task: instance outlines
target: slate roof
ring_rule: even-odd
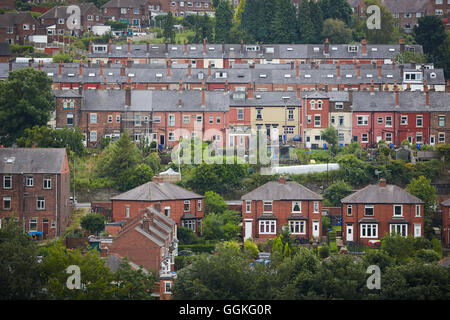
[[[61,173],[66,153],[65,148],[0,148],[0,173],[11,173],[15,174],[20,173]],[[8,159],[14,160],[7,164]]]
[[[420,204],[424,203],[423,201],[407,192],[407,191],[395,185],[386,184],[386,187],[381,187],[378,183],[373,185],[369,185],[362,189],[346,197],[341,200],[342,203],[355,203],[378,204],[382,203],[387,204]]]
[[[48,19],[65,18],[69,17],[72,13],[67,13],[67,10],[68,6],[55,6],[40,16],[39,15],[39,19],[43,19],[41,18]],[[98,11],[97,7],[92,3],[78,3],[77,6],[79,6],[80,10],[80,14],[83,15],[92,7],[93,7]]]
[[[277,181],[271,181],[246,194],[241,197],[242,200],[322,200],[323,198],[318,194],[312,191],[300,184],[294,181],[286,181],[285,183],[281,183]]]
[[[428,0],[384,0],[383,3],[387,8],[387,9],[393,13],[410,13],[412,14],[418,12],[425,12],[428,6],[430,1]]]
[[[102,8],[127,8],[131,7],[136,8],[142,5],[144,5],[149,1],[147,0],[110,0],[101,7]]]
[[[200,195],[173,184],[165,182],[164,183],[152,182],[148,182],[144,184],[128,191],[118,195],[111,198],[111,200],[125,200],[148,201],[160,201],[169,200],[192,199],[200,199],[205,197]]]
[[[411,92],[403,91],[399,92],[399,106],[395,107],[395,92],[379,92],[373,93],[365,91],[355,91],[353,94],[353,112],[370,112],[374,111],[383,112],[392,112],[396,111],[407,112],[420,112],[429,111],[450,112],[450,94],[445,92],[429,92],[430,107],[425,107],[426,101],[426,92],[416,91]]]
[[[17,24],[21,24],[26,21],[37,23],[36,19],[32,16],[30,12],[7,12],[0,15],[0,27],[12,27]]]
[[[447,201],[441,202],[442,207],[443,206],[450,206],[450,199],[445,200]]]

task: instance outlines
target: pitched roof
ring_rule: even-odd
[[[165,182],[148,182],[144,184],[119,195],[112,197],[111,200],[125,200],[148,201],[178,200],[187,199],[199,199],[204,197],[200,195],[173,184]]]
[[[141,6],[141,5],[145,5],[148,1],[149,0],[110,0],[101,7],[102,8],[126,8],[131,7],[135,8]]]
[[[355,203],[378,204],[382,203],[393,204],[419,204],[423,203],[423,201],[407,192],[407,191],[395,185],[386,184],[386,187],[381,187],[378,183],[373,185],[369,185],[362,189],[346,197],[341,200],[342,203]]]
[[[441,205],[446,206],[450,206],[450,199],[446,199],[448,200],[441,202]]]
[[[59,173],[61,172],[66,154],[65,148],[0,148],[0,173]]]
[[[322,196],[314,192],[300,184],[294,181],[286,181],[285,183],[281,183],[277,181],[270,181],[256,189],[246,194],[241,197],[242,200],[323,200]]]
[[[72,13],[68,13],[67,10],[70,6],[55,6],[40,16],[39,15],[40,20],[42,18],[48,19],[55,18],[65,18],[69,17]],[[93,7],[98,10],[96,6],[92,3],[78,3],[77,6],[79,6],[80,10],[80,14],[83,15],[90,9]]]
[[[395,13],[408,13],[425,12],[430,2],[429,0],[383,0],[383,3],[390,12]]]
[[[37,23],[37,20],[32,16],[30,12],[7,12],[5,13],[0,15],[0,27],[11,27],[17,24],[20,24],[27,21]]]

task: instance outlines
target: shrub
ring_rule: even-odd
[[[320,258],[324,259],[325,258],[329,257],[330,253],[330,247],[329,249],[328,245],[325,245],[319,248],[319,254]]]
[[[432,263],[440,260],[440,256],[439,255],[436,251],[428,249],[419,249],[415,254],[415,258],[425,263]]]
[[[442,245],[440,240],[436,238],[434,238],[431,240],[432,248],[438,255],[441,260],[443,255]]]
[[[186,250],[190,250],[195,253],[213,253],[215,249],[216,245],[214,244],[192,244],[190,245],[179,245],[178,248],[179,251]]]
[[[253,242],[249,239],[246,239],[244,243],[244,249],[247,254],[251,257],[256,259],[257,258],[259,253],[258,246]]]

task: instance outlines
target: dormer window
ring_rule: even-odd
[[[348,52],[357,52],[358,50],[358,46],[354,45],[349,45],[348,48]]]

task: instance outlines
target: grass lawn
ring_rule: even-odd
[[[178,43],[183,44],[185,40],[187,41],[189,36],[194,36],[196,32],[192,31],[187,31],[180,33],[176,33],[175,38],[175,43]],[[150,43],[157,44],[163,44],[164,42],[164,38],[162,37],[160,38],[155,38],[150,40]]]

